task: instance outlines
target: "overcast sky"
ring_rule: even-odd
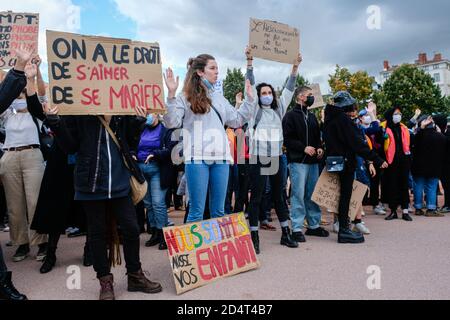
[[[160,43],[165,67],[172,66],[182,77],[187,58],[203,53],[210,53],[216,57],[223,78],[228,67],[245,68],[244,49],[248,41],[249,17],[279,21],[298,28],[301,34],[301,49],[304,59],[300,72],[311,82],[319,82],[325,94],[328,89],[327,81],[336,64],[346,67],[353,71],[366,69],[371,75],[379,77],[385,58],[393,64],[413,62],[420,51],[427,52],[430,58],[437,51],[441,52],[446,58],[450,58],[450,1],[423,0],[383,0],[377,1],[351,0],[257,0],[253,1],[237,0],[108,0],[94,1],[90,0],[0,0],[0,10],[41,12],[41,31],[49,29],[115,37],[127,37],[138,40]],[[290,71],[290,65],[256,59],[254,63],[257,81],[268,81],[279,87]],[[370,5],[377,5],[381,11],[381,30],[370,30],[367,26],[367,20],[372,16],[366,11]],[[41,54],[45,57],[45,44],[42,32],[40,47]],[[79,23],[72,22],[79,11]]]

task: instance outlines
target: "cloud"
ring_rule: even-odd
[[[388,59],[394,63],[413,62],[419,51],[441,51],[446,57],[450,52],[450,20],[446,14],[450,9],[450,3],[436,0],[425,2],[419,0],[403,1],[380,0],[376,2],[363,0],[359,1],[339,1],[267,0],[245,1],[237,0],[221,1],[177,0],[173,1],[157,0],[114,0],[120,13],[137,23],[136,38],[146,41],[160,41],[165,66],[172,65],[182,72],[189,57],[202,53],[209,53],[217,57],[223,78],[227,67],[245,67],[244,48],[248,41],[248,23],[250,17],[274,20],[289,24],[300,29],[301,35],[301,49],[304,59],[300,72],[311,81],[321,83],[323,92],[328,90],[328,74],[333,73],[336,63],[354,70],[367,70],[371,75],[378,76],[382,68],[383,60]],[[290,66],[272,62],[255,60],[255,71],[258,81],[268,81],[277,86],[281,86],[290,70]],[[367,8],[371,5],[378,5],[381,10],[381,30],[369,30],[366,23],[369,18]]]

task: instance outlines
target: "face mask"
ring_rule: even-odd
[[[153,125],[154,119],[153,115],[151,114],[150,113],[147,117],[146,125],[151,127]]]
[[[208,90],[213,90],[214,87],[213,86],[206,78],[202,78],[203,83],[204,83]]]
[[[363,118],[363,124],[368,125],[370,125],[372,121],[370,116],[366,116],[364,117]]]
[[[308,96],[306,101],[305,104],[307,107],[311,107],[313,104],[314,106],[315,98],[314,96]]]
[[[267,106],[271,106],[273,102],[273,97],[272,95],[268,95],[266,96],[261,96],[260,99],[261,104]]]
[[[394,124],[399,124],[402,120],[402,115],[395,114],[393,117],[393,120]]]
[[[16,111],[21,111],[26,109],[27,107],[27,103],[25,99],[15,99],[11,105],[11,107]]]

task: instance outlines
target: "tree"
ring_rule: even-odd
[[[373,92],[373,87],[375,83],[375,79],[372,77],[370,77],[366,71],[358,71],[352,74],[347,68],[343,68],[336,64],[335,74],[329,76],[329,84],[332,90],[333,94],[339,91],[347,91],[356,99],[357,99],[360,105],[365,105],[370,98]]]
[[[227,75],[224,81],[223,85],[224,93],[224,97],[234,106],[236,102],[236,95],[240,92],[244,93],[245,83],[245,77],[240,69],[234,68],[233,70],[227,69]]]
[[[428,74],[414,65],[404,64],[394,71],[390,78],[385,83],[382,90],[387,100],[392,107],[400,107],[404,115],[404,119],[410,119],[413,115],[415,110],[418,108],[422,110],[422,114],[430,114],[438,112],[442,112],[445,102],[442,96],[439,86],[434,83],[434,79]]]

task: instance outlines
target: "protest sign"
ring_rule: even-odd
[[[338,213],[340,194],[340,184],[339,175],[336,173],[329,173],[324,169],[316,185],[312,198],[313,201],[320,206],[325,208],[334,213]],[[362,201],[367,191],[368,187],[365,185],[355,180],[353,184],[353,191],[350,203],[349,215],[353,221],[355,218],[362,205]]]
[[[165,109],[160,48],[158,43],[147,43],[121,39],[89,36],[51,31],[47,31],[47,45],[49,70],[50,100],[51,105],[58,106],[61,115],[98,115],[102,114],[117,115],[135,114],[134,110],[136,106],[141,106],[153,112],[163,112]]]
[[[320,85],[318,84],[313,84],[309,87],[311,87],[313,96],[315,97],[315,101],[313,105],[309,108],[311,109],[314,109],[319,108],[325,106],[325,102],[324,102],[320,87]]]
[[[35,13],[15,13],[11,11],[0,12],[0,69],[9,69],[13,68],[15,64],[16,50],[22,45],[32,48],[34,53],[37,53],[38,47],[39,23],[39,14]]]
[[[230,215],[220,218],[188,224],[182,226],[170,227],[163,230],[176,287],[177,294],[181,294],[222,278],[232,276],[247,271],[258,268],[259,264],[255,252],[244,213]]]
[[[298,57],[300,49],[300,34],[298,30],[287,25],[272,21],[255,19],[251,18],[250,21],[250,35],[249,46],[252,50],[253,56],[264,59],[274,61],[291,64],[294,64]]]

